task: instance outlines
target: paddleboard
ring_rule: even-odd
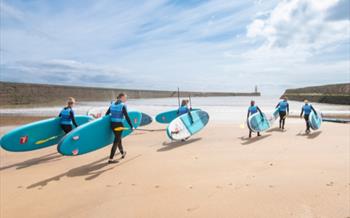
[[[19,127],[11,131],[4,135],[1,139],[1,147],[6,150],[15,152],[30,151],[39,149],[54,145],[58,143],[64,135],[64,131],[61,129],[60,122],[60,117],[55,118],[47,119],[27,124]],[[93,119],[88,116],[76,116],[75,118],[78,125],[83,125]]]
[[[171,122],[176,118],[178,117],[178,110],[171,110],[169,111],[163,112],[159,114],[155,117],[156,121],[163,124],[167,124]],[[193,109],[190,111],[196,111],[201,109]]]
[[[267,118],[265,114],[263,112],[263,116],[258,112],[248,117],[247,124],[249,129],[254,132],[263,132],[270,128],[271,127],[271,123],[270,122]]]
[[[320,113],[316,113],[315,115],[314,111],[311,111],[310,116],[309,114],[309,119],[310,127],[314,130],[315,130],[319,129],[322,123],[322,117]]]
[[[86,125],[80,127],[68,134],[59,142],[58,147],[58,152],[64,155],[70,156],[79,155],[85,154],[99,149],[104,147],[112,143],[114,139],[114,134],[112,131],[111,126],[110,115],[104,116],[91,122]],[[142,116],[140,112],[129,112],[128,114],[133,125],[136,129],[140,125]],[[123,124],[126,129],[121,133],[123,138],[127,136],[132,133],[129,125],[125,119],[123,122]]]
[[[188,113],[184,114],[179,117],[174,119],[169,125],[167,128],[167,135],[170,139],[175,140],[181,140],[186,139],[191,136],[195,134],[201,130],[206,126],[209,121],[209,116],[207,112],[200,110],[190,111],[192,118],[193,124],[191,121],[191,117]]]
[[[153,122],[153,118],[147,114],[145,113],[141,113],[142,115],[140,126],[145,126],[151,124]]]

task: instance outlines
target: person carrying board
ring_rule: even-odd
[[[127,100],[127,95],[124,93],[120,93],[117,98],[117,101],[112,104],[111,105],[105,114],[106,116],[110,114],[111,120],[111,127],[115,137],[113,144],[108,162],[109,163],[117,163],[113,159],[117,148],[117,146],[122,156],[122,160],[126,155],[126,151],[124,151],[122,144],[122,133],[123,131],[119,129],[124,127],[123,124],[124,117],[128,123],[129,124],[131,129],[134,129],[127,112],[127,108],[125,104]]]
[[[70,97],[67,102],[67,106],[63,108],[59,114],[60,120],[60,124],[62,129],[65,133],[66,134],[70,132],[73,129],[72,124],[76,127],[78,127],[77,123],[76,122],[74,112],[72,108],[75,103],[75,99],[72,97]]]
[[[310,133],[310,126],[311,128],[309,121],[309,117],[312,110],[316,115],[317,113],[316,111],[311,104],[310,105],[307,99],[305,99],[304,102],[305,103],[302,108],[301,110],[300,117],[301,119],[304,113],[304,117],[306,124],[306,128],[305,133],[308,134]]]
[[[289,104],[287,100],[287,97],[284,96],[282,101],[281,101],[277,104],[276,108],[278,108],[280,120],[279,121],[279,127],[280,129],[284,130],[285,124],[285,120],[286,118],[289,113]]]
[[[255,106],[255,102],[253,99],[250,103],[250,105],[248,109],[247,118],[248,120],[249,116],[250,116],[258,112],[262,115],[260,116],[263,116],[263,114],[259,107],[256,104]],[[249,129],[249,138],[253,137],[252,136],[252,131],[253,130]],[[261,136],[260,131],[259,133],[258,131],[257,136]]]

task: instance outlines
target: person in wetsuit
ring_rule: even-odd
[[[73,129],[72,124],[76,127],[78,127],[77,122],[76,124],[74,112],[72,108],[75,103],[75,99],[72,97],[70,97],[67,102],[67,106],[63,108],[59,114],[60,119],[60,123],[61,127],[65,133],[66,134],[70,132]]]
[[[117,163],[113,159],[117,148],[117,146],[122,156],[122,159],[125,158],[126,152],[123,148],[122,143],[122,134],[124,126],[123,125],[124,118],[125,118],[129,125],[131,129],[134,129],[127,112],[127,108],[125,104],[127,100],[127,95],[124,93],[120,93],[117,98],[117,101],[112,104],[111,105],[105,114],[106,116],[110,114],[111,120],[111,127],[115,137],[108,162],[109,163]]]
[[[300,115],[301,119],[304,113],[304,117],[306,124],[306,128],[305,132],[306,134],[310,133],[310,129],[309,116],[312,110],[316,115],[317,113],[316,111],[311,104],[310,105],[307,99],[305,99],[304,102],[305,103],[302,108],[301,111]]]
[[[253,99],[250,104],[251,104],[249,108],[248,107],[247,120],[249,117],[250,116],[258,112],[262,115],[260,116],[263,116],[262,112],[259,107],[255,105],[255,101]],[[252,136],[252,132],[249,128],[249,138],[253,137]],[[260,131],[259,133],[258,131],[257,136],[261,136]]]
[[[276,107],[277,108],[278,108],[280,120],[279,121],[279,128],[283,130],[284,130],[285,122],[285,120],[287,116],[289,113],[289,104],[287,100],[287,97],[283,97],[282,99],[284,99],[278,103]]]
[[[182,115],[190,112],[191,108],[188,107],[188,103],[189,101],[184,99],[183,101],[182,99],[181,106],[178,108],[177,115],[180,116]]]

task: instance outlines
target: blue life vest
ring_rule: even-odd
[[[286,112],[288,106],[288,102],[286,101],[281,101],[279,104],[279,111],[282,112]]]
[[[309,115],[311,113],[312,109],[310,104],[305,104],[302,109],[303,109],[305,115]]]
[[[65,109],[64,107],[60,113],[61,117],[60,124],[67,125],[72,125],[71,112],[73,112],[73,110],[71,108],[67,107]]]
[[[253,105],[255,106],[251,106],[248,108],[248,112],[249,111],[251,115],[254,114],[258,112],[257,107],[258,106]]]
[[[123,122],[124,118],[123,112],[123,108],[125,105],[125,104],[121,102],[119,102],[112,104],[110,107],[111,117],[111,121],[114,122]]]
[[[181,106],[178,110],[178,116],[185,114],[189,112],[189,108],[186,106]]]

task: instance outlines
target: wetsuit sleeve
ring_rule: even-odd
[[[316,115],[317,113],[313,106],[311,104],[311,108]]]
[[[110,113],[110,107],[109,107],[105,114],[105,116],[109,115]]]
[[[127,121],[131,128],[133,128],[133,126],[129,117],[127,111],[126,107],[124,106],[122,110],[123,110],[123,113]]]
[[[275,108],[278,108],[280,105],[280,103],[278,103]]]
[[[61,114],[61,111],[58,116],[59,117],[63,116]]]
[[[300,115],[300,117],[302,117],[304,110],[304,108],[302,107]]]
[[[248,108],[247,117],[248,118],[250,114],[250,110]]]
[[[74,126],[77,127],[78,127],[78,126],[75,119],[74,113],[71,109],[70,113],[70,117],[72,121]]]

